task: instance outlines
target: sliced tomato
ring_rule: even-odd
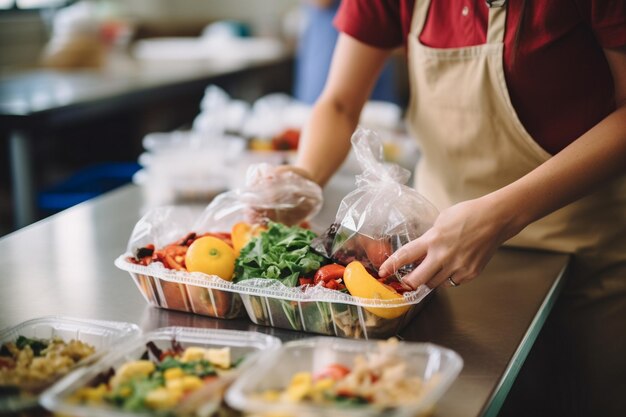
[[[342,278],[345,270],[344,266],[337,264],[330,264],[324,266],[317,270],[314,276],[314,284],[316,285],[321,282],[326,283],[330,281],[335,281]]]
[[[341,380],[352,371],[345,366],[340,364],[334,363],[336,364],[331,364],[327,366],[325,370],[315,376],[315,379],[318,380],[329,378],[335,380]]]
[[[299,280],[299,284],[300,286],[305,285],[312,285],[313,283],[313,278],[300,277]]]

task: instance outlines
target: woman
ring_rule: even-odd
[[[407,44],[412,99],[407,115],[409,125],[423,152],[418,166],[416,188],[441,209],[432,230],[397,251],[381,266],[380,275],[387,275],[402,265],[422,259],[420,265],[403,280],[411,286],[465,285],[477,277],[500,244],[573,253],[572,262],[565,289],[551,317],[555,340],[564,345],[553,365],[563,364],[549,376],[565,396],[552,402],[561,406],[549,415],[626,415],[626,33],[626,2],[592,0],[498,1],[437,0],[362,1],[344,0],[335,21],[340,34],[327,84],[305,129],[297,163],[290,169],[323,185],[341,164],[349,150],[349,139],[377,74],[393,47]]]

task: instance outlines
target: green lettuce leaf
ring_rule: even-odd
[[[316,236],[312,231],[295,226],[290,227],[277,223],[270,223],[268,230],[251,240],[241,251],[236,261],[234,282],[240,282],[248,279],[263,278],[278,280],[288,287],[294,287],[298,285],[298,278],[310,276],[325,263],[325,258],[312,250],[310,246],[311,242]]]

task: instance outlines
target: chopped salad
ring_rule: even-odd
[[[107,405],[131,412],[147,412],[162,416],[177,415],[195,415],[211,416],[222,410],[220,415],[224,415],[221,397],[222,392],[240,361],[232,361],[230,347],[216,348],[189,347],[185,348],[173,340],[170,349],[163,351],[152,342],[146,344],[147,349],[139,360],[130,361],[115,369],[111,368],[108,372],[99,374],[88,386],[78,389],[68,400],[73,403],[93,405]]]
[[[384,408],[395,407],[419,401],[426,391],[424,381],[420,378],[409,374],[407,363],[397,353],[399,343],[397,339],[393,338],[385,342],[379,342],[378,351],[365,355],[356,356],[353,363],[349,365],[336,363],[330,364],[321,371],[316,373],[305,371],[294,374],[286,387],[275,390],[268,390],[260,394],[261,399],[269,402],[310,403],[320,405],[356,406],[369,405]]]

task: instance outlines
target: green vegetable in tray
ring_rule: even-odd
[[[16,347],[21,350],[28,346],[32,349],[34,356],[41,356],[41,351],[48,347],[48,343],[44,341],[35,339],[28,338],[24,336],[20,335],[15,343]]]
[[[243,357],[232,360],[230,348],[207,348],[190,346],[185,349],[176,341],[172,339],[172,349],[163,351],[153,342],[146,343],[147,351],[137,360],[131,360],[98,375],[85,386],[76,390],[67,400],[72,403],[94,406],[113,406],[125,411],[136,412],[162,417],[187,415],[213,417],[228,415],[232,412],[219,398],[205,397],[215,390],[223,388],[234,376],[233,371],[242,361]]]
[[[208,360],[201,360],[188,362],[184,362],[178,359],[168,356],[156,367],[160,371],[164,371],[171,368],[179,368],[188,374],[193,374],[199,377],[203,377],[217,375],[215,368]]]
[[[311,275],[325,263],[325,258],[313,251],[310,247],[311,241],[317,236],[313,232],[296,226],[290,227],[277,223],[270,223],[267,231],[263,232],[257,237],[251,240],[241,251],[236,261],[234,282],[240,282],[248,279],[261,278],[274,279],[282,282],[285,286],[294,287],[298,285],[298,278]]]

